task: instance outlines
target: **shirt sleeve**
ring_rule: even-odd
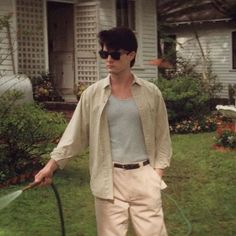
[[[156,147],[157,147],[155,163],[155,168],[159,168],[163,169],[169,166],[170,165],[170,161],[172,154],[172,150],[170,134],[168,118],[166,107],[164,100],[161,93],[158,88],[157,107],[157,115],[156,120],[157,118],[156,129]]]
[[[58,165],[60,169],[64,168],[69,159],[75,156],[79,155],[88,147],[89,133],[89,112],[88,103],[85,98],[84,93],[83,93],[78,104],[70,121],[57,146],[50,154],[51,158],[55,160]]]

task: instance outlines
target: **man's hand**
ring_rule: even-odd
[[[158,175],[162,178],[164,174],[164,169],[156,168],[154,169]]]
[[[46,186],[51,184],[52,182],[53,175],[54,171],[58,168],[58,166],[55,160],[51,159],[45,166],[45,167],[40,170],[35,176],[34,183],[38,183],[41,186]]]

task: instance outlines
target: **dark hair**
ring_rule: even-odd
[[[136,37],[134,33],[131,29],[124,27],[117,27],[107,30],[100,31],[98,35],[99,41],[99,43],[102,49],[104,45],[110,50],[118,50],[122,49],[127,51],[130,52],[134,51],[137,52],[137,50],[138,46]],[[135,62],[135,58],[131,61],[130,65],[131,67],[133,66]]]

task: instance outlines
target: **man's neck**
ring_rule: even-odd
[[[134,79],[132,74],[131,71],[129,71],[127,72],[122,74],[116,75],[118,74],[111,74],[110,79],[111,85],[119,87],[126,87],[131,85],[133,81],[133,79]]]
[[[112,74],[111,75],[110,79],[112,94],[116,97],[123,99],[125,99],[131,97],[132,97],[131,88],[133,81],[133,76],[131,72],[124,75],[120,76],[119,76]]]

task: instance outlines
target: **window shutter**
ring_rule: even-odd
[[[236,69],[236,31],[232,32],[232,65],[233,69]]]
[[[97,55],[98,45],[97,41],[98,25],[98,8],[97,3],[83,3],[75,5],[75,48],[76,52],[75,53],[76,77],[77,81],[85,83],[90,84],[98,80],[98,68]]]
[[[17,35],[18,51],[18,69],[19,73],[23,73],[29,76],[34,76],[43,72],[45,72],[45,50],[44,46],[45,41],[44,36],[44,25],[43,18],[44,20],[43,7],[43,0],[26,0],[28,1],[22,0],[16,0],[17,16],[17,27],[18,31]]]

